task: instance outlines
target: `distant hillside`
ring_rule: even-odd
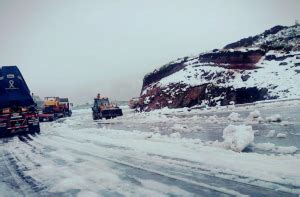
[[[290,26],[276,26],[258,35],[242,39],[241,40],[227,45],[222,49],[217,49],[191,57],[180,58],[165,65],[149,74],[144,77],[142,90],[137,107],[147,111],[154,109],[162,108],[167,106],[171,108],[188,107],[196,105],[206,105],[210,106],[221,105],[226,105],[232,102],[239,103],[247,103],[266,99],[289,98],[293,98],[300,97],[300,25]]]

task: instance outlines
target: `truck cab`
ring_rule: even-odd
[[[71,117],[72,113],[71,107],[72,105],[72,103],[70,103],[68,98],[59,98],[59,105],[60,107],[63,111],[65,117]]]

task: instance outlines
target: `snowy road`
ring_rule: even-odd
[[[18,136],[10,139],[1,139],[0,148],[0,192],[5,196],[164,196],[238,196],[242,195],[261,196],[298,196],[300,192],[300,125],[300,101],[292,101],[288,102],[269,103],[238,107],[234,107],[204,110],[163,110],[147,113],[135,114],[127,110],[122,118],[93,122],[90,110],[74,110],[74,116],[68,119],[62,119],[57,122],[42,124],[42,132],[37,135]],[[255,141],[241,154],[228,149],[223,146],[222,132],[229,124],[240,125],[251,125],[255,133]],[[253,119],[248,115],[256,109],[260,110],[260,119]],[[277,123],[268,121],[275,114],[280,114],[282,121]]]

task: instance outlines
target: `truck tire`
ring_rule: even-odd
[[[2,138],[8,136],[7,129],[5,128],[0,128],[0,138]]]
[[[38,124],[39,125],[31,126],[29,128],[29,133],[40,133],[40,125]]]
[[[98,120],[98,118],[97,114],[93,113],[93,120]]]

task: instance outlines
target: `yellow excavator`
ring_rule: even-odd
[[[98,120],[103,118],[108,119],[114,118],[123,115],[122,110],[122,109],[117,106],[110,103],[108,98],[106,97],[101,98],[99,93],[96,98],[94,100],[94,104],[92,108],[93,114],[93,120]]]

